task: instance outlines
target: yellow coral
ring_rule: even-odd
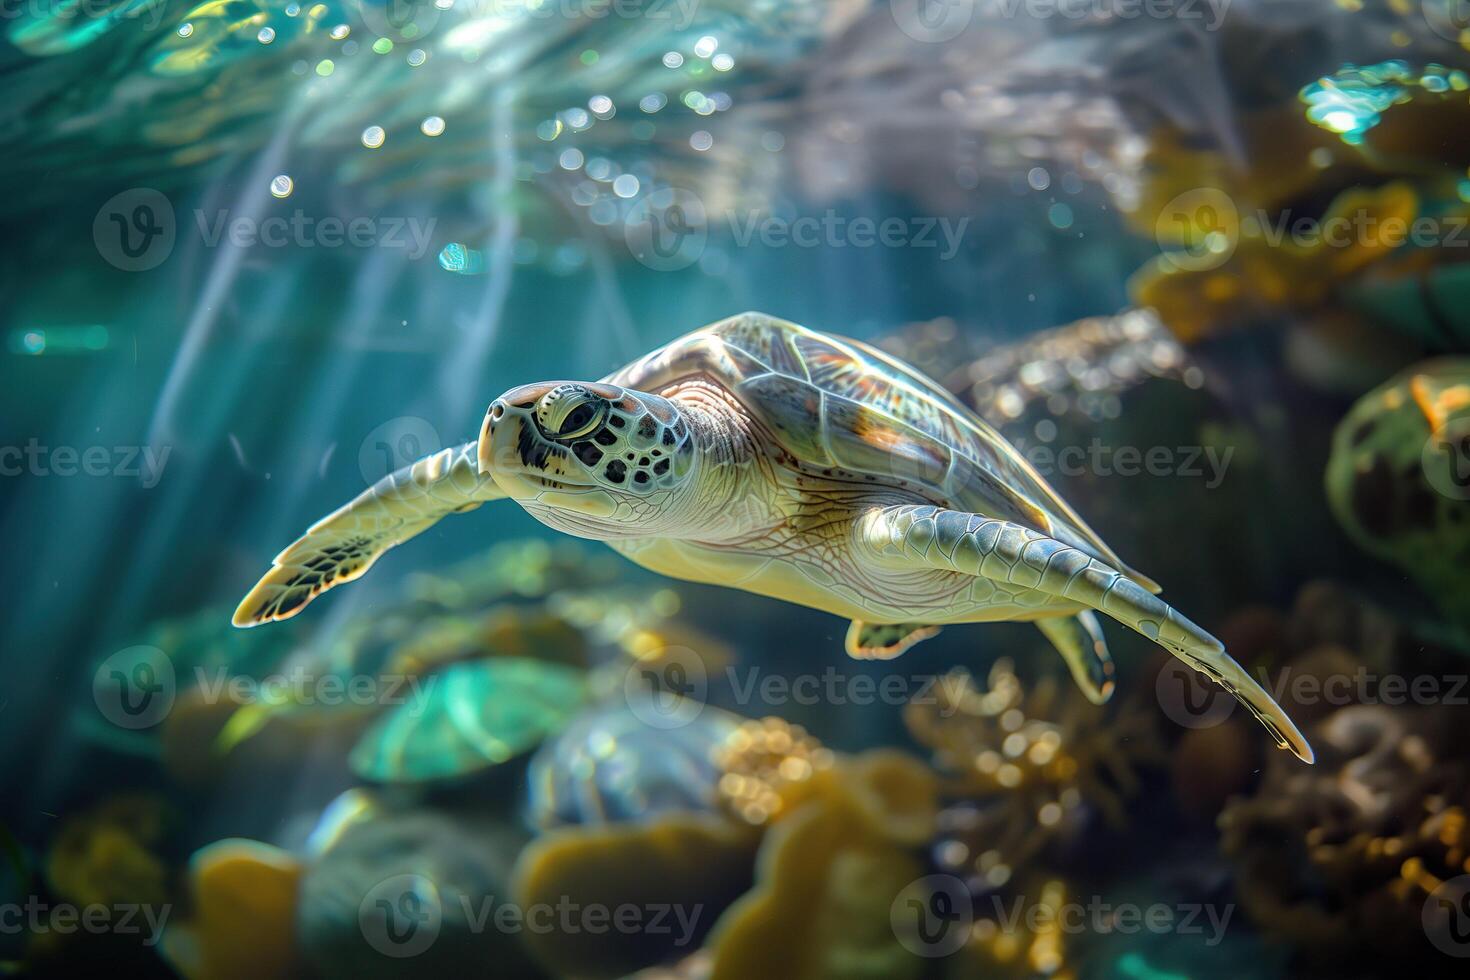
[[[164,948],[171,961],[191,980],[248,980],[260,977],[290,978],[303,972],[295,945],[296,894],[303,868],[293,856],[277,848],[252,840],[226,839],[204,847],[191,859],[192,916],[188,922],[169,926]]]
[[[557,974],[584,977],[620,976],[674,955],[689,955],[716,913],[746,889],[757,837],[753,830],[710,815],[675,814],[650,823],[557,829],[530,843],[517,860],[510,890],[522,912],[539,907],[564,905],[611,910],[630,905],[646,911],[654,906],[673,907],[697,932],[686,936],[672,923],[667,931],[613,929],[596,933],[583,929],[564,930],[557,916],[550,930],[527,930],[523,935],[529,950],[540,963]]]
[[[721,802],[729,811],[747,823],[760,825],[776,817],[810,794],[815,777],[831,769],[835,757],[801,728],[774,717],[743,723],[717,752],[714,761],[722,773],[718,786]]]
[[[834,976],[896,980],[919,975],[923,961],[902,947],[891,925],[891,906],[923,870],[909,848],[932,833],[936,790],[932,776],[918,761],[892,751],[877,751],[842,761],[812,784],[810,793],[770,828],[761,847],[755,888],[722,916],[708,944],[714,958],[711,980],[741,980],[748,977],[780,977],[784,980],[812,980]]]

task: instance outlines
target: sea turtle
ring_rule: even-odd
[[[853,657],[893,657],[946,624],[1007,620],[1033,620],[1061,653],[1082,690],[1098,704],[1111,694],[1114,671],[1094,609],[1157,642],[1237,696],[1287,749],[1311,762],[1312,750],[1288,717],[1212,637],[1155,596],[1158,586],[1127,567],[999,434],[931,380],[877,349],[756,313],[744,313],[691,333],[596,382],[547,381],[514,388],[490,403],[478,441],[442,450],[386,477],[316,525],[282,553],[234,613],[235,625],[249,626],[293,616],[321,592],[362,575],[381,554],[447,516],[508,496],[545,525],[580,537],[602,540],[639,565],[676,578],[727,585],[851,618],[845,646]]]

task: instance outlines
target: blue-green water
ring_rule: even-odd
[[[152,973],[621,975],[683,961],[689,976],[1372,976],[1393,961],[1447,976],[1460,954],[1470,775],[1457,682],[1465,672],[1463,420],[1470,402],[1463,266],[1470,156],[1464,11],[1454,4],[800,2],[127,3],[27,2],[1,9],[0,362],[0,583],[0,844],[0,963],[39,975],[112,961]],[[881,346],[935,377],[1012,441],[1107,542],[1266,683],[1318,749],[1318,766],[1299,770],[1242,711],[1202,718],[1180,708],[1162,650],[1109,624],[1119,692],[1105,709],[1086,704],[1041,634],[1022,623],[953,627],[894,662],[848,659],[843,619],[741,592],[660,579],[593,543],[557,536],[507,500],[443,521],[288,622],[235,631],[229,614],[283,546],[370,483],[425,454],[475,438],[490,402],[512,386],[550,379],[594,380],[686,332],[748,309]],[[704,920],[680,942],[650,928],[524,930],[475,919],[485,897],[505,904],[698,909]],[[651,730],[625,677],[686,682],[689,650],[701,669],[698,721]],[[964,668],[979,690],[1003,690],[1007,657],[1022,680],[1014,715],[950,705],[926,728],[923,699]],[[436,939],[408,956],[391,942],[394,903],[430,895]],[[1055,738],[1069,761],[1010,779],[997,767]],[[762,770],[744,723],[772,716],[787,722]],[[1077,911],[1077,927],[1008,921],[1012,905]],[[121,928],[125,908],[172,915],[173,931]],[[58,929],[56,909],[106,908],[97,928]],[[1159,906],[1174,924],[1127,931],[1117,917]],[[936,916],[905,927],[909,898]]]

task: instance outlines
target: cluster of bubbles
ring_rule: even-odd
[[[1300,97],[1307,105],[1307,118],[1316,125],[1339,135],[1346,144],[1359,145],[1369,131],[1379,124],[1384,113],[1394,106],[1407,102],[1419,91],[1437,94],[1462,93],[1470,92],[1470,76],[1465,71],[1432,64],[1416,72],[1403,60],[1393,60],[1367,66],[1347,66],[1304,87]]]

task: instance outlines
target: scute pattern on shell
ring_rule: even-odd
[[[769,429],[785,451],[808,464],[855,473],[880,486],[900,486],[920,492],[938,505],[991,515],[1047,533],[1151,585],[1131,571],[1032,468],[1004,438],[941,387],[912,368],[861,342],[820,333],[763,314],[748,312],[720,321],[668,344],[604,379],[609,383],[657,393],[693,376],[703,376],[723,386]]]

